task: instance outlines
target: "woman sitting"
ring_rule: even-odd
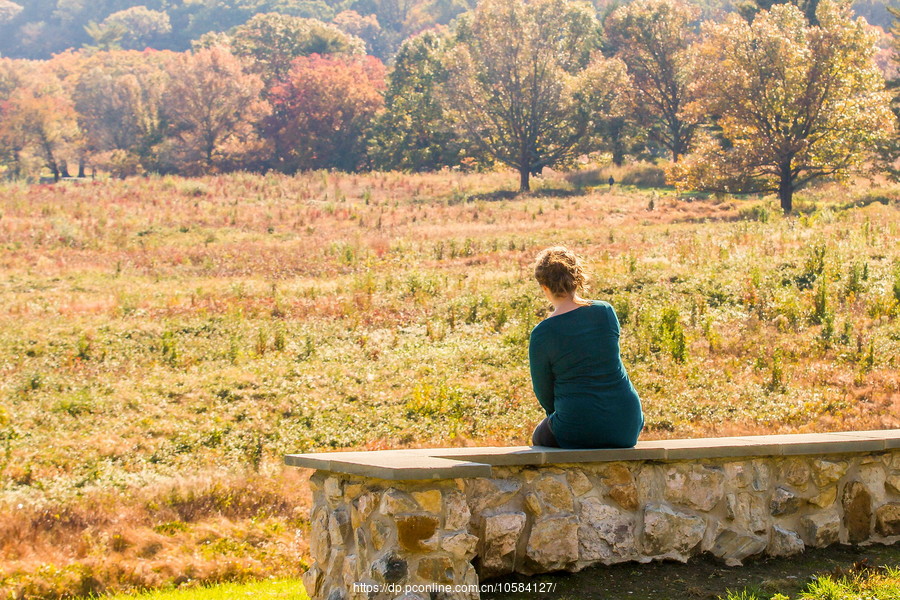
[[[644,423],[641,402],[620,359],[619,338],[620,328],[616,313],[608,302],[582,299],[577,293],[585,285],[586,277],[579,259],[564,247],[556,246],[542,251],[537,257],[534,270],[537,281],[554,308],[553,313],[531,331],[529,353],[531,374],[534,391],[547,416],[535,429],[532,436],[532,445],[568,448],[617,448],[634,446]]]

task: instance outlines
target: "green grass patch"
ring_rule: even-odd
[[[232,583],[184,589],[156,591],[140,594],[124,594],[112,596],[95,596],[94,598],[105,600],[236,600],[242,598],[257,600],[309,600],[301,581],[297,579],[280,579],[259,581],[248,583]]]

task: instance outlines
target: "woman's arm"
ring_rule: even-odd
[[[534,392],[540,404],[548,416],[554,412],[554,394],[553,389],[554,379],[546,347],[532,334],[529,345],[529,357],[532,382]]]

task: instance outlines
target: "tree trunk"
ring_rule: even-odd
[[[613,143],[613,164],[618,167],[623,166],[625,157],[625,151],[624,144],[620,140],[620,138],[616,138]]]
[[[519,192],[521,193],[530,191],[530,181],[529,183],[530,171],[529,167],[526,163],[526,165],[520,165],[519,169],[520,179],[520,183]]]
[[[63,160],[61,161],[60,162],[60,168],[61,176],[65,178],[69,178],[71,177],[68,170],[68,166],[67,161]]]
[[[83,155],[79,156],[78,169],[78,178],[85,178],[86,176],[85,169],[85,165],[86,161]]]
[[[778,192],[781,205],[785,215],[789,215],[792,210],[792,199],[793,191],[791,171],[791,164],[789,162],[780,166],[780,175],[779,188]]]

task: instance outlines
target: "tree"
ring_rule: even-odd
[[[152,52],[119,51],[96,53],[90,57],[78,72],[72,94],[80,125],[85,133],[88,152],[95,155],[118,151],[118,163],[132,164],[136,170],[140,168],[156,168],[155,149],[162,140],[164,131],[162,119],[162,96],[168,82],[165,66],[174,59],[171,52]]]
[[[433,29],[404,41],[395,59],[385,97],[385,110],[377,117],[371,150],[376,167],[389,170],[424,171],[458,164],[466,145],[450,124],[440,101],[439,88],[445,82],[447,74],[441,58],[449,42],[448,34]]]
[[[376,56],[383,59],[386,55],[387,49],[383,31],[375,15],[363,16],[352,10],[344,10],[334,17],[333,24],[345,33],[363,40],[366,46],[366,53]]]
[[[51,73],[40,72],[23,79],[0,105],[0,146],[11,159],[13,177],[20,177],[23,154],[27,151],[39,156],[56,181],[66,174],[64,155],[78,139],[80,134],[77,124],[75,112],[70,100],[64,92],[60,83]]]
[[[284,82],[275,86],[269,93],[274,112],[267,122],[266,131],[274,138],[279,169],[290,173],[307,169],[336,168],[347,171],[357,170],[367,164],[366,148],[371,122],[377,110],[382,106],[385,70],[381,62],[375,57],[328,57],[315,55],[297,58]]]
[[[529,176],[545,167],[565,163],[595,147],[594,129],[603,112],[600,100],[616,93],[609,80],[625,73],[621,62],[590,56],[597,45],[598,25],[590,5],[566,0],[485,0],[458,26],[455,47],[447,53],[446,64],[448,75],[444,98],[450,116],[489,159],[514,167],[520,174],[520,191],[529,191]]]
[[[259,73],[267,84],[285,78],[294,59],[313,54],[365,54],[365,43],[357,37],[348,35],[336,27],[316,20],[271,13],[257,15],[231,32],[231,47],[234,54],[248,60],[255,72]]]
[[[176,143],[177,162],[183,164],[186,171],[193,172],[228,167],[262,150],[254,126],[270,112],[267,103],[259,98],[264,85],[258,75],[245,73],[241,61],[225,49],[211,48],[183,54],[168,67],[168,81],[163,98],[163,114],[168,124],[168,134]]]
[[[873,60],[875,33],[863,19],[852,20],[849,8],[824,0],[819,5],[818,26],[809,25],[801,11],[792,5],[778,5],[759,13],[751,24],[732,14],[724,23],[704,26],[704,39],[693,52],[692,79],[697,98],[692,108],[696,114],[715,115],[716,136],[710,136],[684,163],[671,169],[670,176],[680,188],[730,192],[777,192],[784,212],[791,213],[793,192],[819,177],[845,178],[864,163],[876,141],[893,134],[893,116],[890,110],[890,94],[884,90],[884,80]]]
[[[145,6],[139,5],[110,14],[99,26],[101,36],[105,30],[112,30],[120,37],[115,41],[126,49],[142,49],[157,40],[162,36],[169,34],[172,29],[168,13],[149,9]],[[98,38],[89,31],[96,43]]]
[[[695,38],[692,24],[701,13],[698,7],[677,0],[637,0],[616,10],[606,20],[607,43],[616,49],[615,55],[626,63],[631,81],[630,110],[639,126],[645,127],[650,138],[669,151],[674,162],[688,151],[697,125],[697,121],[684,114],[683,108],[691,99],[685,72],[686,51]]]
[[[888,6],[888,11],[894,17],[894,22],[890,30],[891,50],[890,59],[893,63],[893,69],[887,69],[890,74],[886,83],[888,89],[892,94],[891,109],[894,114],[895,130],[900,123],[900,78],[897,74],[900,70],[900,9]],[[876,166],[882,172],[886,173],[888,177],[895,181],[900,180],[900,170],[897,166],[897,162],[900,157],[900,139],[896,136],[879,140],[877,147],[878,158]]]
[[[815,25],[819,24],[816,16],[819,0],[738,0],[735,4],[735,8],[739,14],[745,18],[748,22],[752,22],[756,15],[762,11],[767,11],[777,4],[789,3],[794,5],[803,13],[809,24]]]

